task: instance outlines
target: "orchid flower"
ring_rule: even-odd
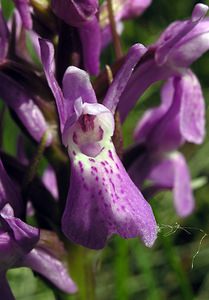
[[[59,115],[61,132],[63,143],[67,148],[71,163],[71,174],[70,185],[65,210],[62,219],[62,229],[65,235],[71,240],[84,246],[95,249],[99,249],[104,247],[107,239],[113,234],[118,234],[124,238],[131,238],[140,236],[147,246],[152,246],[156,238],[157,232],[157,226],[151,208],[137,188],[130,179],[117,155],[111,139],[114,131],[114,112],[122,92],[133,69],[139,58],[145,50],[142,45],[135,45],[130,50],[125,63],[114,79],[102,104],[98,103],[88,75],[86,72],[75,67],[69,67],[64,74],[62,90],[58,85],[51,68],[54,55],[53,45],[44,40],[40,40],[41,54],[44,69],[48,83],[54,95]]]
[[[53,138],[52,133],[41,111],[35,102],[33,98],[34,96],[29,94],[21,85],[0,70],[0,96],[6,103],[16,114],[27,130],[38,143],[47,131],[47,146],[51,143]],[[9,41],[9,31],[1,10],[0,11],[0,63],[4,63],[7,58],[7,54]]]
[[[31,30],[32,28],[32,22],[31,11],[32,7],[30,7],[30,1],[28,0],[13,0],[14,3],[21,17],[22,21],[22,22],[24,26],[27,30]]]
[[[169,79],[163,87],[161,96],[162,102],[160,106],[147,111],[137,125],[135,132],[135,141],[146,148],[145,152],[134,162],[129,171],[132,179],[141,187],[145,179],[151,180],[151,185],[147,191],[152,194],[164,189],[173,189],[174,202],[177,213],[181,216],[187,216],[194,210],[194,200],[191,187],[189,170],[183,155],[176,151],[181,145],[187,141],[199,144],[203,141],[205,133],[204,128],[205,121],[204,114],[204,101],[200,85],[195,75],[191,71],[182,76]]]
[[[44,276],[56,286],[63,291],[67,293],[74,293],[77,289],[74,283],[68,274],[66,269],[62,263],[50,253],[47,249],[37,246],[39,239],[39,230],[25,223],[19,219],[14,217],[14,211],[8,203],[0,212],[0,222],[1,226],[0,233],[0,275],[1,297],[5,300],[14,300],[13,296],[6,278],[7,269],[19,267],[28,267]]]
[[[82,46],[82,50],[85,69],[93,75],[96,75],[99,71],[99,57],[100,55],[101,41],[99,23],[96,14],[98,10],[98,0],[83,0],[78,2],[73,0],[52,0],[52,9],[56,15],[60,18],[66,23],[77,28],[80,38]]]
[[[138,63],[138,65],[130,79],[120,99],[119,108],[121,119],[124,120],[130,110],[139,98],[150,85],[159,80],[166,80],[173,76],[182,76],[186,73],[190,74],[189,66],[201,56],[205,52],[209,49],[209,18],[204,18],[208,10],[208,6],[199,3],[195,6],[190,19],[185,21],[177,21],[171,24],[161,35],[159,39],[155,44],[150,46],[145,54]],[[185,107],[184,112],[190,107]]]

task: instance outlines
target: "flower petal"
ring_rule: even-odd
[[[79,1],[71,0],[52,0],[52,8],[54,12],[58,17],[62,19],[68,24],[72,26],[78,27],[84,25],[97,13],[98,7],[98,1],[96,0],[83,0]]]
[[[131,76],[122,94],[118,105],[118,109],[120,113],[122,123],[126,118],[130,111],[134,106],[139,98],[142,96],[146,89],[150,87],[153,83],[167,78],[175,72],[163,65],[161,67],[157,65],[153,58],[141,63],[139,61],[139,64],[134,71]]]
[[[17,83],[2,73],[0,73],[0,95],[5,102],[13,109],[25,127],[31,135],[36,141],[40,142],[43,136],[47,131],[47,146],[51,143],[53,137],[51,132],[49,128],[41,111],[29,94],[27,94],[25,90]]]
[[[77,288],[75,284],[70,277],[66,268],[61,261],[60,261],[49,253],[43,249],[37,247],[32,250],[25,258],[21,263],[21,266],[25,266],[28,267],[42,275],[51,282],[58,288],[64,292],[69,293],[71,294],[76,292]]]
[[[171,32],[171,27],[165,31],[160,39],[162,42],[163,38],[164,40],[162,43],[157,49],[155,56],[156,61],[158,65],[161,65],[165,63],[167,59],[169,54],[175,45],[187,34],[203,19],[206,14],[208,10],[208,6],[200,3],[195,5],[192,15],[191,20],[176,23],[175,29],[176,29],[174,32],[174,27],[172,24],[172,30]],[[168,38],[165,37],[170,37]]]
[[[153,181],[155,185],[161,185],[161,187],[169,188],[173,190],[174,204],[177,214],[182,217],[185,217],[192,213],[194,206],[194,198],[192,192],[190,175],[186,161],[183,155],[179,152],[175,152],[170,156],[160,161],[156,165],[151,172],[148,178]]]
[[[198,144],[202,143],[205,136],[205,108],[204,99],[202,93],[201,87],[197,78],[190,70],[183,76],[181,81],[182,89],[182,95],[180,115],[180,127],[182,134],[187,141],[192,142]]]
[[[78,98],[82,98],[83,102],[92,103],[97,103],[97,101],[95,93],[91,84],[89,76],[87,72],[76,67],[72,66],[70,66],[66,71],[63,78],[63,92],[65,100],[65,110],[67,110],[67,119],[69,119],[73,113],[74,112],[74,108],[75,102]]]
[[[62,91],[56,80],[53,69],[54,51],[53,45],[49,42],[43,39],[39,39],[40,48],[41,54],[41,58],[43,65],[44,70],[48,83],[49,86],[55,98],[56,103],[60,121],[61,133],[63,129],[66,119],[64,104],[64,99]]]
[[[150,109],[147,110],[139,121],[134,131],[134,137],[137,142],[141,143],[146,142],[150,133],[153,131],[159,122],[166,113],[168,110],[172,102],[174,93],[174,89],[172,84],[170,80],[166,83],[161,90],[161,104],[157,107]]]
[[[96,16],[94,16],[92,20],[87,23],[86,25],[79,28],[79,35],[81,40],[83,56],[85,69],[92,75],[97,75],[99,71],[99,60],[101,49],[101,37],[99,23]]]
[[[58,186],[57,181],[56,174],[53,168],[49,165],[45,170],[42,177],[42,181],[47,189],[48,189],[50,193],[51,193],[55,200],[58,200],[59,196],[58,195]]]
[[[116,233],[125,238],[131,238],[140,236],[146,246],[151,247],[156,239],[157,231],[157,226],[150,206],[145,200],[126,172],[115,152],[114,147],[110,141],[108,147],[106,145],[99,155],[93,158],[87,156],[80,153],[76,157],[71,157],[72,162],[71,175],[71,182],[66,205],[62,220],[62,229],[65,235],[71,240],[84,246],[95,249],[99,249],[104,248],[107,238]]]
[[[32,29],[32,20],[31,16],[29,0],[13,0],[19,12],[22,19],[23,24],[25,28],[29,30]]]
[[[181,78],[172,78],[163,86],[162,93],[162,104],[158,108],[150,110],[145,115],[141,122],[139,124],[137,130],[137,134],[141,140],[138,141],[145,143],[147,148],[155,152],[162,152],[174,150],[182,144],[184,140],[180,131],[179,118],[179,110],[180,112],[182,93]],[[145,136],[142,134],[146,134]]]
[[[209,48],[209,18],[205,18],[204,20],[200,22],[188,33],[184,36],[182,38],[173,48],[173,49],[169,55],[169,59],[170,65],[181,68],[187,68],[195,61],[203,55]]]
[[[39,238],[39,230],[36,228],[29,225],[25,223],[19,219],[7,214],[7,211],[3,209],[0,214],[2,228],[9,233],[16,243],[20,249],[22,249],[23,253],[28,253],[35,245],[38,242]]]
[[[114,113],[119,101],[120,101],[120,97],[124,90],[133,71],[135,66],[147,49],[141,44],[135,44],[135,45],[131,47],[127,55],[126,60],[122,67],[120,69],[113,81],[104,99],[103,104],[113,113]]]

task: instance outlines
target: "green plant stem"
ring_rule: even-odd
[[[120,39],[117,32],[115,19],[114,14],[112,2],[112,0],[107,0],[107,5],[109,17],[110,25],[112,34],[113,42],[116,58],[116,59],[120,59],[123,55],[121,46]]]
[[[120,238],[116,238],[116,243],[115,264],[115,288],[116,300],[128,300],[129,298],[128,288],[127,283],[129,275],[129,263],[128,252],[129,248],[128,245],[128,241]]]
[[[159,290],[157,286],[156,277],[153,270],[153,265],[152,252],[151,254],[152,249],[149,249],[142,245],[140,241],[136,240],[134,240],[132,245],[132,249],[134,249],[136,263],[139,268],[142,272],[145,284],[146,284],[147,295],[146,299],[153,300],[160,300],[161,296]]]
[[[95,300],[95,283],[93,265],[95,264],[93,263],[94,257],[94,251],[92,250],[87,249],[77,245],[70,245],[68,248],[68,260],[70,272],[72,276],[78,287],[78,293],[70,298],[68,299],[79,300]]]
[[[165,237],[162,233],[159,237],[162,243],[163,249],[166,256],[169,264],[172,270],[174,271],[176,279],[180,288],[181,294],[182,295],[181,299],[187,300],[191,300],[194,299],[193,292],[189,281],[182,266],[180,258],[173,244],[172,239],[169,235]]]
[[[163,250],[170,266],[174,273],[176,278],[176,280],[179,286],[181,294],[181,299],[184,300],[190,300],[194,299],[194,297],[191,285],[186,275],[186,273],[182,266],[182,263],[179,255],[174,245],[172,236],[166,236],[160,233],[158,238],[159,238],[162,244]],[[159,219],[156,208],[155,211],[155,216],[157,220]]]

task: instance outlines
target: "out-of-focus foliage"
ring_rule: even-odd
[[[195,187],[196,209],[192,216],[184,220],[177,217],[174,211],[170,192],[163,192],[151,200],[159,226],[159,237],[153,249],[147,249],[137,240],[126,241],[116,237],[103,252],[91,253],[93,257],[96,295],[96,299],[103,300],[136,300],[141,299],[146,300],[172,300],[189,299],[204,300],[209,299],[209,235],[209,220],[208,216],[209,206],[209,130],[203,146],[192,146],[188,144],[182,149],[188,159]],[[163,29],[174,20],[189,17],[193,7],[197,1],[187,0],[170,1],[166,0],[153,0],[153,4],[149,8],[142,16],[135,20],[127,21],[121,39],[124,52],[134,43],[139,42],[147,45],[153,43]],[[12,288],[18,300],[53,300],[54,297],[47,287],[34,277],[31,272],[24,269],[9,271],[9,277]],[[147,108],[157,104],[160,99],[159,90],[160,82],[147,91],[126,120],[123,130],[125,147],[131,144],[133,129],[138,119]],[[209,103],[209,53],[207,53],[192,66],[202,85],[207,107]],[[16,140],[18,129],[7,112],[3,119],[4,127],[3,146],[7,152],[14,154],[16,150]],[[114,53],[111,45],[102,56],[103,64],[111,64],[114,60]],[[2,1],[8,17],[11,6],[11,0]],[[81,294],[79,298],[72,296],[57,299],[93,299],[92,295],[87,298]],[[89,278],[87,273],[86,278],[82,278],[84,285],[88,285]],[[80,264],[85,264],[85,260],[77,262],[79,271]],[[203,2],[209,5],[209,0]]]

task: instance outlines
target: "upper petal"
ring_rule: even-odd
[[[92,19],[92,18],[96,13],[98,9],[98,0],[82,0],[78,1],[72,0],[52,0],[52,8],[55,14],[62,19],[68,24],[72,26],[78,27],[84,25],[89,21]]]
[[[56,103],[60,121],[61,133],[63,130],[66,119],[66,117],[64,105],[64,99],[62,91],[56,80],[54,73],[53,67],[54,53],[54,49],[52,44],[43,39],[39,39],[40,48],[41,54],[41,58],[43,65],[44,70],[48,83],[49,86],[55,98]]]
[[[135,45],[131,47],[127,55],[126,60],[122,67],[121,67],[108,90],[103,102],[103,103],[108,109],[114,113],[117,106],[120,100],[120,96],[121,96],[124,90],[133,71],[135,66],[140,59],[146,51],[147,49],[141,44],[135,44]]]
[[[84,63],[85,70],[86,70],[92,75],[97,75],[99,71],[99,61],[101,49],[101,35],[100,31],[99,22],[96,16],[94,16],[91,21],[89,21],[86,25],[79,28],[79,34],[82,46],[82,50]]]
[[[192,30],[198,23],[202,21],[208,10],[208,6],[200,3],[199,3],[197,4],[196,4],[193,10],[191,19],[187,21],[181,22],[176,22],[170,26],[166,30],[162,35],[156,45],[158,45],[155,55],[156,62],[160,65],[164,64],[167,60],[169,55],[178,42],[187,34],[192,31]]]
[[[74,111],[74,108],[75,102],[78,98],[82,98],[83,102],[92,103],[97,103],[97,101],[95,93],[91,84],[89,76],[87,72],[76,67],[72,66],[70,66],[66,71],[63,78],[63,92],[65,100],[64,106],[67,111],[67,119],[69,119]]]
[[[141,143],[146,141],[150,133],[154,130],[158,123],[166,113],[168,110],[172,102],[173,98],[174,91],[172,83],[170,81],[165,84],[161,90],[161,104],[157,107],[150,109],[147,110],[139,121],[134,131],[134,137],[136,141]]]

